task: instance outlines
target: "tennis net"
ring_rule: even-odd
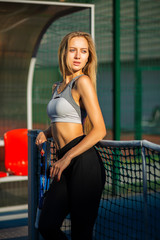
[[[144,240],[158,239],[160,235],[159,220],[160,222],[160,146],[144,140],[142,141],[100,141],[95,147],[100,155],[104,165],[106,173],[106,181],[103,193],[101,198],[98,215],[94,228],[93,239],[96,240],[112,240],[116,239],[123,240],[133,239]],[[37,157],[36,177],[37,185],[37,195],[42,191],[44,192],[47,188],[46,181],[50,181],[49,176],[47,178],[47,170],[51,163],[55,157],[55,153],[52,141],[48,141],[46,144],[46,154],[43,158],[44,162],[42,165],[41,159],[42,159],[35,147],[36,154],[30,154]],[[70,239],[71,224],[69,215],[63,222],[62,229]],[[36,134],[32,132],[31,137],[35,138]],[[40,186],[40,183],[44,183],[44,185]],[[37,200],[36,204],[38,204],[39,197]],[[30,213],[28,217],[32,217]]]

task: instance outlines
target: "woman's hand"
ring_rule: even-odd
[[[61,175],[64,170],[68,167],[71,161],[71,159],[68,153],[66,153],[61,159],[53,163],[53,165],[50,170],[50,175],[52,178],[56,178],[57,181],[60,181]]]
[[[41,132],[37,135],[36,142],[35,140],[36,145],[40,145],[45,142],[47,141],[47,139],[43,131]]]

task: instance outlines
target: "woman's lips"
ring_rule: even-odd
[[[80,65],[80,62],[76,61],[75,61],[72,63],[76,66]]]

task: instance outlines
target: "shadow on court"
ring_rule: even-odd
[[[126,198],[124,197],[118,198],[113,198],[106,200],[102,200],[100,204],[99,213],[95,227],[94,240],[128,240],[132,239],[141,240],[147,239],[147,235],[149,240],[158,240],[160,235],[159,219],[160,213],[160,193],[153,194],[148,194],[147,203],[147,211],[145,211],[144,206],[143,195],[137,195]],[[11,240],[28,240],[28,208],[26,205],[22,205],[18,207],[6,208],[1,208],[0,215],[0,240],[4,239]]]
[[[100,206],[99,214],[97,220],[95,236],[95,240],[99,240],[103,239],[103,236],[108,236],[104,238],[107,240],[128,240],[132,239],[141,240],[156,240],[160,239],[160,227],[159,223],[160,217],[160,192],[158,193],[154,193],[148,194],[147,201],[147,207],[145,210],[145,204],[142,195],[137,195],[130,197],[125,198],[125,196],[120,198],[114,198],[107,200],[102,200]]]

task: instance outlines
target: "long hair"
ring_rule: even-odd
[[[84,68],[83,69],[83,73],[87,75],[91,80],[96,90],[96,83],[97,65],[97,57],[96,52],[95,45],[90,34],[85,32],[72,32],[68,34],[62,39],[62,40],[59,47],[58,52],[59,65],[60,71],[64,80],[66,77],[66,73],[68,69],[71,73],[71,71],[69,68],[67,61],[68,44],[71,39],[75,37],[83,37],[87,40],[88,44],[89,56],[88,61]]]
[[[90,78],[93,85],[96,91],[96,83],[97,65],[97,57],[95,45],[90,34],[85,32],[75,31],[77,32],[72,32],[66,35],[62,40],[59,47],[58,52],[59,65],[60,71],[63,77],[63,80],[65,80],[66,76],[66,72],[69,70],[72,74],[72,71],[68,65],[67,61],[68,45],[69,42],[72,38],[77,37],[83,37],[87,40],[89,53],[88,61],[85,66],[82,70],[84,74],[88,76]],[[87,133],[91,130],[92,127],[90,122],[88,116],[87,116],[84,123],[84,132]]]

